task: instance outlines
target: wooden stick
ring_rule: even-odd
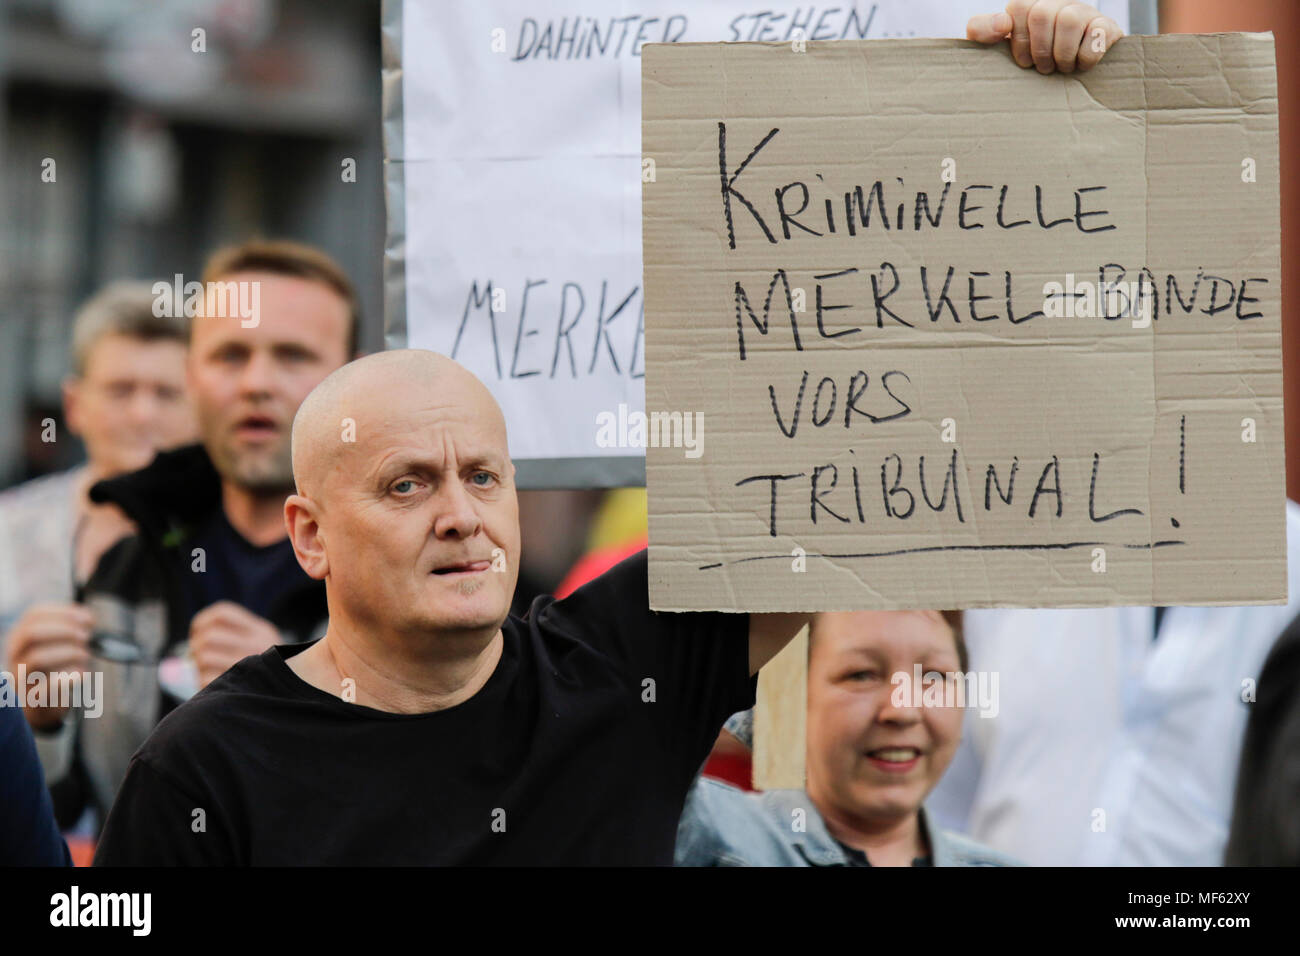
[[[754,718],[753,783],[758,790],[802,789],[805,785],[808,628],[804,627],[788,645],[760,670]]]

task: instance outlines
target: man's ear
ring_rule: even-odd
[[[286,530],[299,564],[310,578],[323,581],[327,576],[329,568],[324,537],[318,519],[319,505],[308,497],[294,493],[285,500],[284,510]]]
[[[82,425],[80,411],[80,397],[81,380],[74,376],[70,375],[63,380],[61,388],[65,423],[69,431],[75,435],[81,435]]]

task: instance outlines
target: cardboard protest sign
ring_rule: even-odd
[[[643,55],[643,152],[656,163],[656,182],[643,186],[651,605],[657,609],[783,610],[1278,603],[1286,598],[1276,94],[1272,35],[1126,37],[1088,74],[1042,76],[1016,67],[1007,54],[963,41],[911,40],[832,43],[646,46]]]
[[[640,213],[642,180],[653,175],[640,150],[641,51],[648,42],[865,39],[886,37],[963,36],[969,17],[997,8],[986,0],[866,0],[758,5],[739,0],[640,0],[632,5],[603,0],[483,0],[467,3],[386,0],[384,7],[384,119],[388,233],[385,260],[385,317],[387,345],[436,349],[456,359],[484,380],[504,409],[521,487],[643,485],[644,446],[636,444],[635,422],[643,415],[645,363]],[[1128,29],[1128,0],[1094,0],[1094,5]]]

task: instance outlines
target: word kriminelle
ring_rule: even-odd
[[[83,716],[95,719],[103,713],[103,672],[60,672],[49,675],[40,671],[28,672],[26,666],[20,664],[16,674],[9,671],[0,671],[0,707],[53,707],[83,709]]]
[[[750,164],[781,130],[774,127],[733,170],[728,163],[725,123],[719,122],[719,172],[723,210],[730,249],[736,249],[735,215],[741,215],[736,206],[746,209],[769,243],[778,243],[777,231],[789,241],[796,233],[818,238],[845,232],[851,237],[871,229],[894,231],[951,228],[974,230],[992,226],[1006,231],[1026,225],[1048,231],[1062,225],[1082,233],[1106,232],[1118,228],[1106,218],[1110,211],[1093,207],[1106,187],[1099,185],[1073,188],[1072,199],[1061,202],[1059,196],[1045,204],[1044,186],[1034,185],[1031,197],[1013,194],[1011,185],[971,184],[961,188],[954,215],[945,215],[953,183],[947,181],[933,203],[930,191],[917,191],[910,200],[901,177],[896,178],[898,185],[881,180],[840,189],[829,186],[820,172],[815,174],[816,183],[797,179],[774,189],[771,203],[741,191],[737,183]],[[1045,212],[1046,204],[1059,215]]]

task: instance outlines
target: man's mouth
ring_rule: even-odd
[[[468,562],[444,565],[433,570],[433,574],[444,576],[453,576],[475,574],[488,570],[491,566],[490,560]]]
[[[259,440],[276,436],[279,432],[278,423],[271,416],[257,415],[250,415],[237,420],[235,430],[237,435],[241,438]]]
[[[918,764],[921,752],[917,747],[884,747],[867,751],[866,756],[873,766],[886,772],[897,773],[906,773],[912,769]]]

